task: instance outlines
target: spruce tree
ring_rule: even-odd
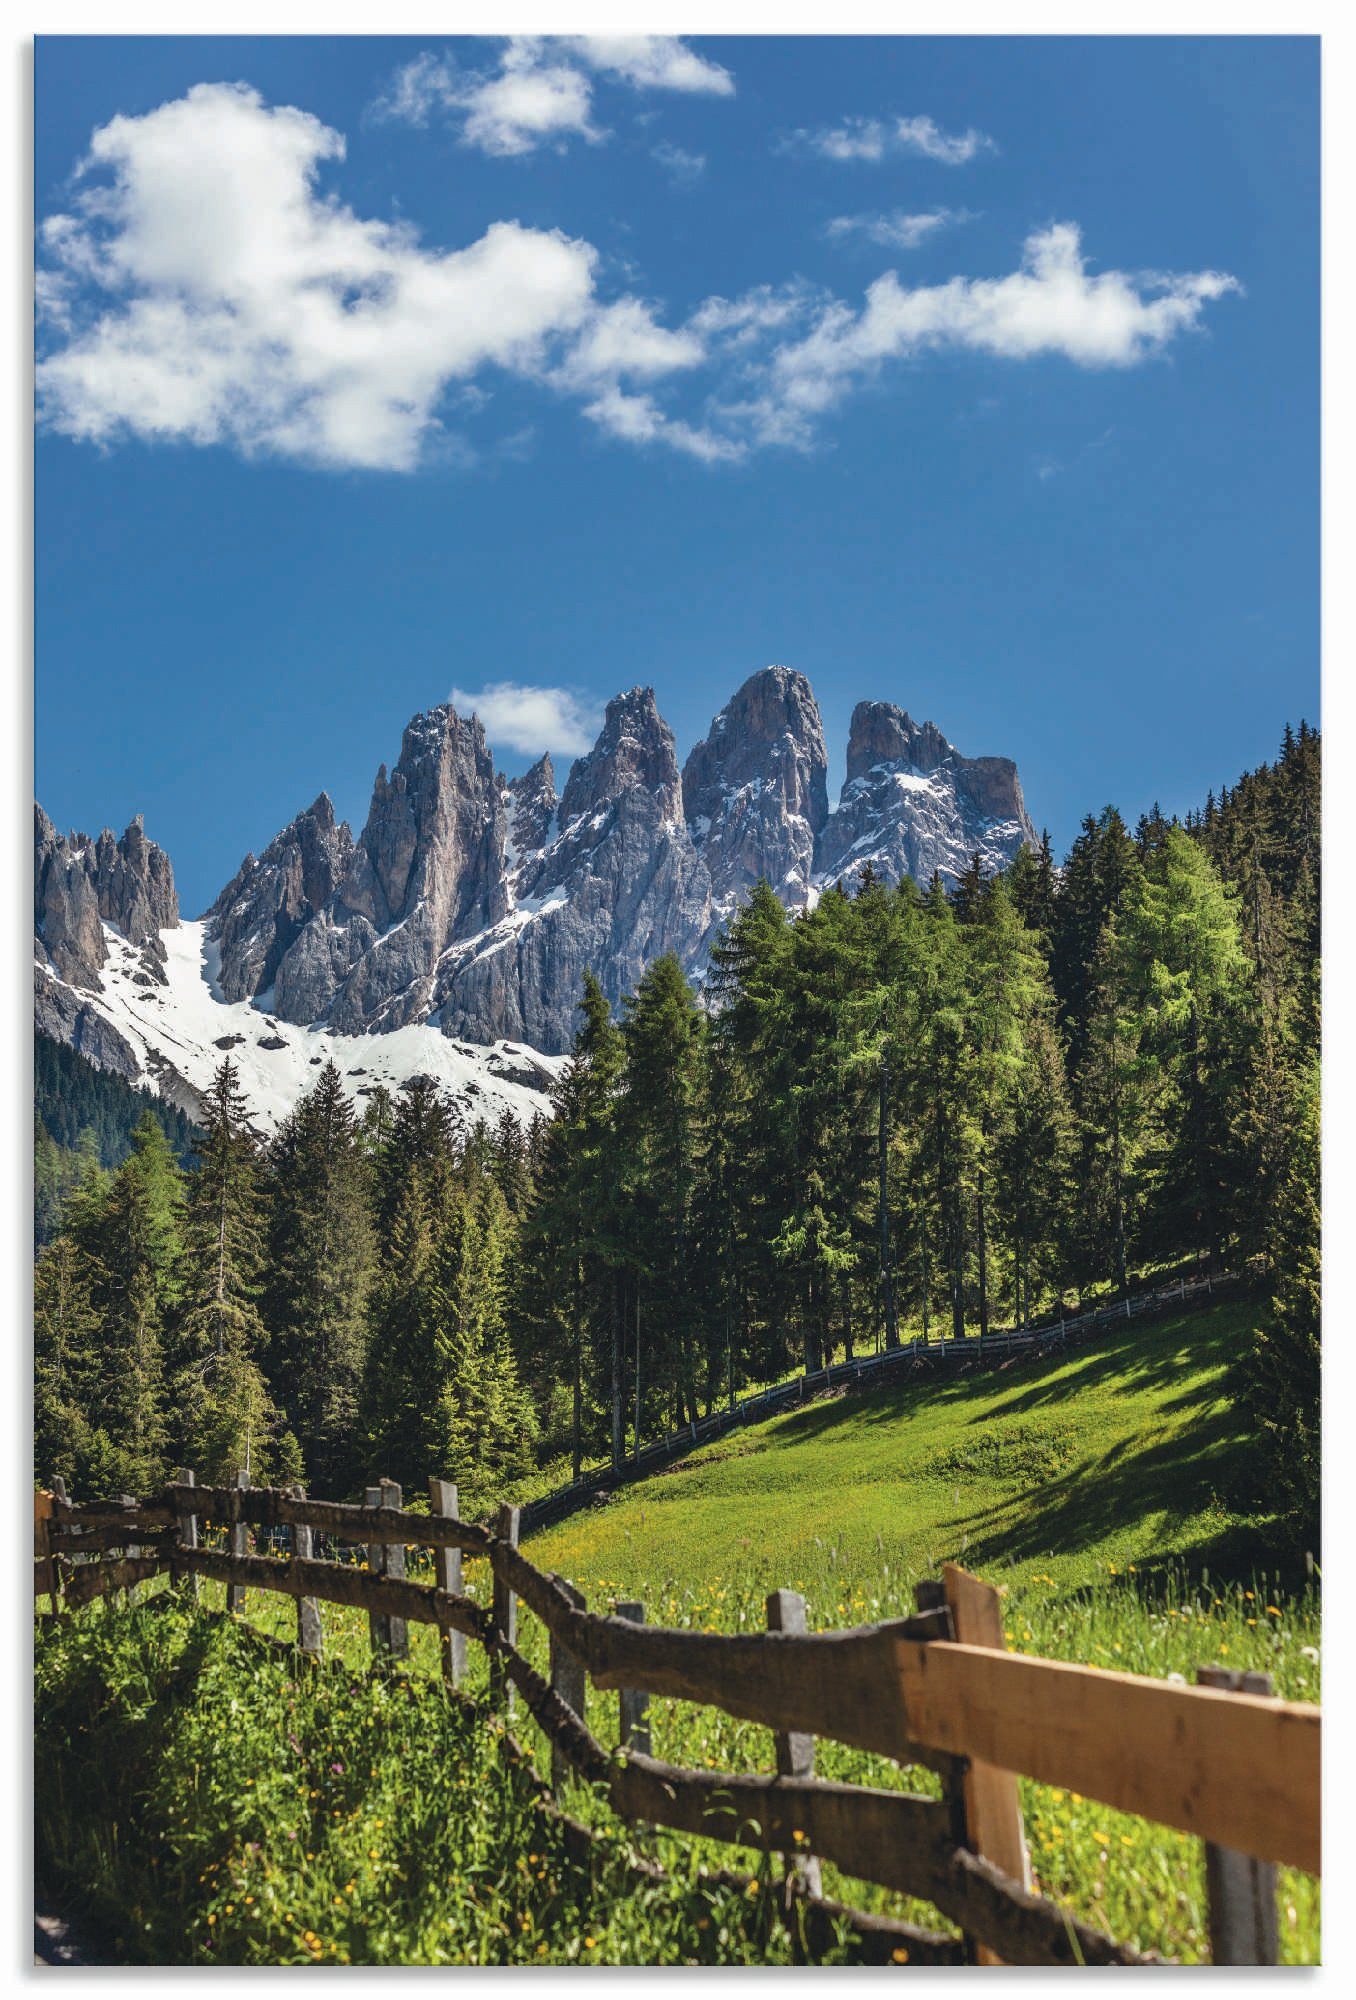
[[[367,1295],[372,1275],[373,1243],[369,1194],[371,1173],[337,1068],[327,1062],[311,1090],[280,1127],[267,1159],[268,1249],[264,1310],[270,1333],[269,1370],[272,1389],[301,1453],[301,1477],[322,1493],[346,1492],[354,1485],[363,1456],[358,1427],[358,1393],[364,1364]]]
[[[197,1172],[191,1184],[186,1217],[183,1294],[176,1316],[173,1386],[182,1456],[204,1482],[224,1483],[240,1468],[258,1484],[270,1470],[270,1445],[278,1424],[262,1370],[265,1330],[258,1304],[263,1248],[263,1222],[259,1149],[250,1127],[236,1069],[227,1056],[216,1073],[206,1100]]]

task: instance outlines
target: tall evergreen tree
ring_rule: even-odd
[[[186,1219],[183,1297],[177,1314],[174,1389],[184,1458],[203,1480],[224,1483],[239,1467],[257,1482],[269,1471],[270,1449],[279,1425],[262,1369],[266,1333],[258,1306],[263,1246],[263,1220],[259,1149],[249,1125],[236,1069],[227,1056],[216,1073],[206,1101],[197,1172],[191,1186]]]
[[[346,1491],[354,1485],[362,1462],[357,1405],[365,1352],[367,1295],[372,1275],[371,1172],[337,1068],[327,1062],[311,1091],[284,1121],[269,1151],[266,1172],[268,1220],[267,1278],[263,1304],[270,1335],[269,1372],[274,1393],[301,1451],[305,1477],[322,1493]]]

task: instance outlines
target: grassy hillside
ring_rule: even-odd
[[[1245,1511],[1250,1445],[1226,1395],[1230,1359],[1248,1333],[1251,1307],[1236,1303],[1129,1330],[1066,1360],[813,1405],[710,1447],[681,1466],[530,1540],[533,1561],[575,1579],[595,1610],[620,1597],[640,1597],[651,1621],[723,1631],[762,1629],[766,1590],[784,1584],[803,1590],[817,1628],[887,1619],[912,1609],[912,1583],[952,1556],[1005,1587],[1009,1643],[1021,1650],[1187,1680],[1206,1661],[1266,1668],[1283,1696],[1319,1698],[1319,1603],[1301,1562],[1282,1578],[1265,1517]],[[124,1841],[100,1879],[104,1922],[144,1898],[141,1935],[120,1928],[125,1956],[160,1958],[187,1924],[191,1957],[241,1961],[464,1962],[482,1952],[501,1962],[753,1961],[784,1956],[786,1941],[681,1896],[647,1912],[616,1885],[605,1932],[595,1892],[584,1932],[577,1913],[590,1890],[554,1859],[546,1876],[542,1834],[508,1812],[479,1748],[450,1749],[426,1704],[439,1668],[432,1629],[411,1628],[410,1710],[369,1755],[367,1616],[327,1605],[324,1644],[347,1702],[312,1716],[286,1671],[271,1679],[233,1654],[195,1682],[180,1756],[132,1743],[133,1716],[114,1715],[102,1741],[65,1731],[94,1683],[138,1694],[201,1640],[164,1609],[143,1616],[178,1636],[164,1661],[149,1633],[117,1614],[86,1614],[46,1633],[39,1735],[44,1758],[84,1760],[78,1827],[57,1787],[45,1849],[57,1876],[73,1882],[115,1820],[160,1858],[153,1882]],[[1054,1788],[1023,1783],[1023,1804],[1036,1884],[1116,1936],[1187,1961],[1207,1955],[1201,1844]],[[771,1769],[770,1732],[688,1703],[655,1699],[650,1710],[657,1756],[714,1769]],[[1319,1886],[1288,1869],[1281,1874],[1282,1958],[1310,1964],[1319,1956]],[[701,1861],[768,1876],[763,1856],[653,1833],[646,1848],[689,1885]],[[934,1780],[840,1745],[820,1743],[817,1766],[824,1777],[929,1790]],[[153,1797],[112,1792],[90,1815],[89,1768],[167,1772]],[[426,1826],[429,1800],[442,1826],[435,1882],[409,1842],[387,1860],[383,1827]],[[196,1746],[223,1734],[235,1747],[204,1823]],[[283,1597],[249,1592],[248,1621],[290,1638],[296,1613]],[[826,1889],[862,1907],[900,1909],[899,1901],[826,1868]],[[617,1695],[590,1689],[587,1721],[604,1742],[617,1741]],[[473,1877],[485,1922],[448,1926],[447,1902]],[[276,1815],[265,1842],[237,1806],[266,1790]],[[519,1644],[545,1670],[545,1631],[524,1614]],[[378,1927],[393,1868],[406,1887],[397,1923]],[[609,1826],[607,1809],[575,1786],[570,1810]],[[485,1563],[467,1561],[467,1588],[484,1603],[491,1592]],[[418,1772],[401,1761],[402,1730],[413,1727],[423,1746]],[[295,1774],[281,1744],[319,1764],[321,1779]],[[484,1654],[470,1647],[470,1691],[484,1692]],[[545,1745],[522,1714],[517,1725],[545,1768]],[[223,1587],[207,1584],[203,1604],[219,1609]],[[364,1770],[371,1784],[330,1799]]]
[[[1065,1360],[813,1405],[715,1445],[623,1495],[531,1540],[532,1559],[573,1579],[598,1609],[611,1597],[640,1597],[652,1621],[726,1631],[762,1628],[766,1590],[789,1585],[808,1597],[812,1627],[850,1625],[908,1613],[914,1581],[954,1558],[1005,1588],[1008,1640],[1016,1649],[1149,1674],[1191,1677],[1211,1660],[1271,1671],[1278,1694],[1319,1699],[1318,1593],[1293,1555],[1283,1564],[1264,1514],[1249,1513],[1250,1441],[1227,1393],[1231,1359],[1249,1332],[1251,1308],[1245,1301],[1129,1329]],[[1038,1884],[1115,1934],[1183,1959],[1207,1953],[1201,1844],[1051,1788],[1023,1784],[1028,1833]],[[765,1732],[680,1703],[654,1703],[656,1753],[682,1762],[768,1767],[771,1747]],[[1318,1952],[1318,1885],[1282,1871],[1282,1957],[1312,1963]],[[839,1746],[820,1746],[824,1775],[898,1784],[898,1772]],[[592,1698],[591,1719],[608,1721],[606,1697]],[[856,1901],[873,1900],[861,1885],[839,1884]]]
[[[953,1558],[1021,1592],[1039,1574],[1065,1589],[1132,1569],[1143,1581],[1174,1568],[1237,1578],[1278,1566],[1265,1517],[1248,1514],[1249,1440],[1227,1392],[1230,1361],[1247,1337],[1253,1307],[1244,1301],[1128,1328],[1055,1364],[1039,1362],[816,1403],[721,1441],[611,1501],[533,1538],[533,1560],[593,1585],[641,1595],[643,1586],[703,1584],[737,1574],[748,1583],[804,1589],[823,1624],[841,1622],[825,1573],[913,1580]]]

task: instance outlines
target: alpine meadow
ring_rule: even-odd
[[[38,38],[33,1214],[35,1952],[39,1962],[158,1966],[1312,1965],[1320,1963],[1322,746],[1317,675],[1317,47],[1313,38],[558,35]]]

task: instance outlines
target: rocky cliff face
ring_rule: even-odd
[[[813,895],[816,844],[827,820],[827,757],[819,711],[806,677],[783,666],[771,666],[750,677],[713,721],[708,736],[690,752],[683,771],[683,806],[691,838],[711,877],[714,916],[723,923],[764,877],[790,909],[803,908]]]
[[[584,971],[591,967],[615,1004],[658,955],[671,951],[700,978],[713,937],[763,876],[791,909],[807,907],[828,883],[853,879],[868,862],[884,880],[956,878],[977,851],[986,870],[1004,867],[1033,835],[1014,764],[1000,757],[964,758],[937,728],[886,702],[861,702],[853,714],[843,795],[829,812],[824,736],[812,689],[801,674],[777,665],[746,680],[679,769],[673,737],[649,688],[636,687],[610,701],[596,746],[573,764],[559,798],[549,756],[513,780],[496,773],[481,723],[442,704],[409,722],[394,769],[379,769],[366,822],[356,842],[324,794],[238,871],[208,912],[206,961],[227,1006],[256,1000],[276,1023],[348,1036],[425,1024],[478,1044],[505,1038],[554,1054],[571,1046]],[[170,863],[135,821],[122,838],[60,837],[39,808],[35,823],[35,931],[47,988],[53,971],[69,990],[41,1000],[63,1040],[104,1031],[81,1013],[80,993],[99,986],[109,923],[140,953],[139,966],[119,969],[153,985],[165,956],[158,932],[179,923]]]
[[[504,798],[478,718],[462,719],[446,704],[415,717],[405,731],[400,757],[389,778],[384,764],[379,770],[366,823],[341,882],[283,956],[278,966],[274,1005],[281,1017],[294,1023],[326,1019],[337,1032],[348,1034],[425,1020],[437,1005],[433,997],[440,958],[456,940],[496,922],[507,910]]]
[[[513,907],[500,924],[448,956],[439,991],[440,1020],[446,1032],[478,1040],[501,1034],[551,1052],[568,1048],[577,1025],[577,1006],[585,969],[591,968],[614,1003],[633,988],[649,962],[671,950],[687,959],[710,925],[710,879],[690,840],[682,810],[682,789],[672,733],[659,715],[652,689],[635,688],[609,702],[598,744],[573,766],[559,806],[559,831],[531,866],[520,866],[515,877]]]
[[[282,960],[303,929],[327,904],[352,864],[354,841],[347,822],[336,824],[332,803],[323,791],[313,804],[295,818],[257,858],[250,854],[207,913],[219,952],[218,982],[226,999],[232,1002],[264,993],[272,987]]]
[[[156,961],[163,957],[158,933],[179,924],[179,911],[169,856],[146,837],[140,814],[119,839],[107,828],[94,841],[82,834],[60,835],[40,805],[35,805],[34,902],[35,952],[54,967],[60,978],[77,987],[94,987],[108,954],[102,924],[111,924],[148,959],[147,978],[157,978]]]
[[[816,857],[820,883],[854,879],[869,863],[877,877],[893,882],[907,875],[924,884],[938,871],[945,880],[955,880],[977,852],[986,873],[1008,867],[1022,845],[1036,842],[1014,764],[1005,757],[964,758],[932,723],[915,724],[906,712],[889,703],[863,702],[853,712],[847,758],[847,775],[840,801],[824,828]]]

